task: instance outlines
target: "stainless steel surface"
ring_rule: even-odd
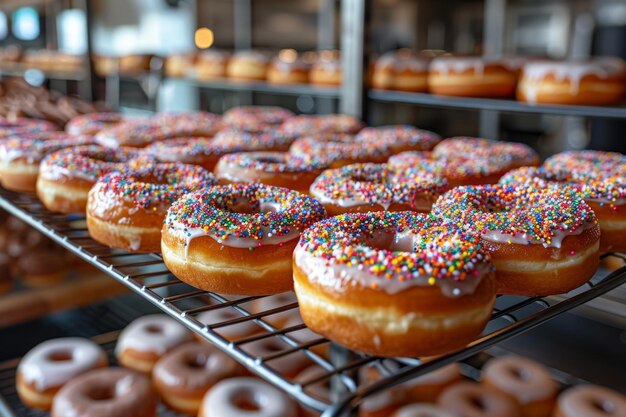
[[[368,2],[367,0],[343,0],[341,4],[341,10],[342,32],[341,40],[343,83],[341,87],[341,94],[340,109],[341,113],[352,115],[362,119],[364,114],[363,108],[365,96],[364,95],[364,50],[366,6]]]

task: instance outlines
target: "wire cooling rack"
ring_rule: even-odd
[[[350,352],[311,332],[302,322],[293,293],[263,297],[227,297],[193,288],[181,282],[169,273],[159,254],[134,254],[105,247],[91,239],[85,226],[84,218],[54,214],[44,209],[35,196],[0,190],[0,206],[42,232],[61,245],[130,288],[135,292],[221,349],[250,370],[286,392],[305,406],[323,412],[324,417],[344,416],[349,414],[367,398],[445,365],[472,356],[489,347],[535,327],[573,308],[581,305],[617,287],[626,282],[626,266],[612,272],[600,272],[591,281],[564,298],[499,296],[490,321],[483,335],[460,351],[423,363],[418,359],[386,359]],[[380,378],[374,382],[360,382],[359,371],[366,367],[376,367],[380,372]],[[315,387],[321,384],[332,384],[332,398],[320,397]],[[296,378],[294,374],[307,367],[315,368],[305,379]],[[625,255],[611,254],[611,256],[626,260]]]

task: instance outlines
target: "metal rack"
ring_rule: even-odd
[[[302,322],[297,313],[297,303],[285,301],[260,311],[254,305],[271,297],[229,298],[189,287],[169,273],[159,254],[136,254],[110,249],[99,244],[90,238],[82,218],[59,215],[48,212],[33,195],[13,193],[2,190],[0,194],[0,207],[20,218],[72,252],[127,286],[135,292],[221,349],[252,371],[285,391],[306,406],[324,412],[323,417],[343,416],[370,396],[449,363],[469,357],[489,347],[539,325],[571,309],[587,302],[613,289],[626,282],[626,267],[610,273],[599,275],[568,298],[562,299],[539,297],[498,297],[492,317],[484,334],[461,351],[446,355],[424,364],[417,359],[386,359],[349,352],[310,332]],[[319,375],[303,381],[297,381],[277,370],[279,362],[304,359],[311,365],[319,368]],[[231,341],[220,334],[221,330],[250,322],[258,326],[258,333]],[[371,385],[359,384],[358,371],[365,366],[378,367],[384,377]],[[235,314],[229,319],[207,324],[198,320],[197,315],[206,311],[227,311]],[[317,384],[331,382],[335,388],[336,398],[318,398],[310,390]],[[253,354],[255,345],[260,343],[272,343],[272,348],[261,354]],[[275,319],[280,316],[297,320],[283,320],[280,325]],[[385,364],[394,363],[393,370]],[[611,255],[624,259],[624,255]]]

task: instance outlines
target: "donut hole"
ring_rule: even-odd
[[[208,359],[205,355],[201,354],[197,354],[195,355],[187,355],[185,358],[184,364],[188,367],[192,369],[201,369],[205,368]]]
[[[246,389],[236,393],[232,399],[232,404],[239,409],[251,412],[259,412],[262,408],[262,404],[260,404],[258,399],[254,393]]]
[[[162,326],[154,324],[151,324],[147,326],[146,325],[145,330],[146,332],[152,334],[159,334],[163,333],[163,329]]]
[[[115,392],[115,388],[112,386],[108,387],[101,386],[97,387],[92,387],[86,394],[89,399],[93,401],[107,401],[112,400],[116,397]]]
[[[520,368],[518,368],[514,367],[516,368],[511,368],[510,367],[509,372],[515,379],[526,382],[530,380],[530,374],[527,370]]]
[[[358,175],[352,175],[350,179],[355,182],[370,183],[377,184],[381,184],[384,182],[382,176],[380,177],[369,176],[362,174]]]
[[[62,351],[55,351],[50,353],[47,357],[48,360],[52,362],[68,362],[73,360],[73,355],[71,351],[68,351],[64,350]]]
[[[263,156],[261,157],[255,158],[255,161],[259,163],[268,164],[280,164],[284,163],[283,159],[277,156],[276,157],[270,156]]]
[[[487,409],[487,406],[483,398],[479,396],[475,395],[472,395],[467,398],[468,403],[473,407],[479,410],[483,411]]]
[[[611,415],[615,412],[615,406],[611,401],[599,399],[594,399],[591,401],[591,405],[593,409],[599,412]]]

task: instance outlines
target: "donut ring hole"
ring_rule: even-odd
[[[73,353],[70,351],[65,350],[62,350],[58,351],[54,351],[48,354],[47,359],[52,362],[66,362],[73,361]]]
[[[155,175],[155,173],[149,173],[147,172],[132,176],[134,177],[131,179],[137,182],[156,185],[167,185],[173,183],[167,176],[163,175]]]
[[[530,381],[531,377],[531,376],[527,370],[521,368],[513,367],[508,370],[511,375],[516,379],[521,381],[526,382]]]
[[[116,398],[116,391],[114,386],[110,387],[101,386],[97,386],[92,388],[86,392],[86,396],[93,401],[108,401],[112,400]]]
[[[598,399],[600,398],[595,398],[590,401],[591,408],[599,412],[604,413],[608,415],[612,415],[615,411],[615,407],[614,403],[608,400]]]
[[[350,180],[357,182],[365,183],[382,184],[384,183],[382,176],[380,177],[373,176],[369,176],[365,174],[361,174],[359,175],[355,175],[350,177]]]
[[[261,156],[254,159],[256,162],[264,164],[270,164],[275,165],[284,163],[284,159],[277,156],[274,157],[270,156]]]
[[[411,252],[414,250],[413,239],[398,239],[396,234],[379,231],[371,235],[365,235],[361,237],[361,243],[369,247],[374,249],[388,251]]]
[[[147,326],[146,325],[145,330],[146,332],[152,334],[159,334],[163,333],[163,327],[155,324],[151,324]]]
[[[482,397],[475,395],[471,395],[469,396],[468,396],[467,400],[470,406],[474,408],[482,411],[486,411],[488,408],[486,403]]]
[[[259,398],[252,391],[245,389],[237,393],[235,393],[231,399],[232,404],[237,408],[244,411],[255,412],[259,412],[263,407]]]
[[[236,198],[231,201],[228,201],[225,205],[225,210],[232,213],[247,214],[255,214],[275,212],[279,210],[273,204],[265,204],[261,202],[255,201],[251,201],[245,198]]]
[[[192,369],[204,369],[208,361],[208,359],[205,355],[199,354],[195,354],[197,355],[187,355],[184,359],[184,364],[188,367]]]

